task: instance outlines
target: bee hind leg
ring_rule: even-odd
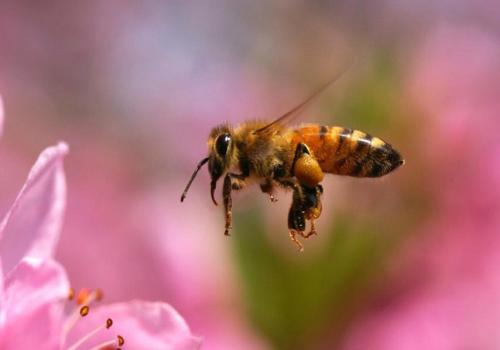
[[[318,162],[310,152],[309,148],[304,143],[297,143],[296,149],[291,171],[298,181],[300,185],[311,190],[316,190],[317,185],[323,180],[324,174]]]
[[[291,205],[288,216],[288,222],[289,234],[290,238],[300,251],[303,251],[303,247],[299,240],[296,237],[297,234],[304,236],[305,225],[306,221],[301,192],[300,187],[296,187],[294,190],[292,205]]]
[[[320,217],[322,209],[321,196],[323,192],[323,187],[319,184],[312,188],[303,187],[304,199],[305,215],[306,219],[311,221],[311,227],[309,233],[304,236],[306,238],[317,234],[315,227],[315,219],[318,219]]]
[[[303,246],[300,241],[296,238],[297,231],[290,229],[289,232],[289,236],[292,242],[296,245],[298,250],[301,252],[304,250]]]
[[[308,238],[313,235],[317,235],[317,232],[315,228],[314,221],[313,219],[309,220],[311,221],[311,226],[310,231],[306,234],[302,235],[303,237],[307,239]]]

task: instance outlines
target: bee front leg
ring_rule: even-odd
[[[223,194],[222,192],[225,212],[225,228],[224,235],[229,236],[229,231],[232,227],[232,199],[231,195],[232,187],[231,175],[227,174],[224,179],[223,190]]]
[[[243,188],[245,183],[244,182],[244,178],[242,175],[227,173],[224,179],[223,189],[222,193],[224,205],[225,213],[225,228],[224,235],[229,236],[229,232],[232,227],[232,203],[231,190],[239,190]]]

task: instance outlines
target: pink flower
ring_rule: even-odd
[[[61,143],[56,146],[48,148],[42,152],[29,174],[27,180],[11,208],[0,224],[0,251],[3,267],[6,272],[11,270],[25,257],[35,258],[43,260],[49,259],[53,256],[56,245],[58,241],[64,213],[66,198],[66,184],[62,161],[68,150],[67,144]]]
[[[81,301],[83,306],[71,306],[68,296],[70,288],[65,270],[53,257],[61,230],[66,199],[66,183],[62,160],[69,150],[66,144],[60,143],[43,151],[30,172],[27,180],[8,213],[0,224],[0,349],[49,349],[118,348],[121,344],[118,334],[125,338],[124,348],[171,349],[198,349],[201,341],[192,335],[187,325],[180,315],[168,304],[136,301],[93,307],[94,300],[99,296],[97,292],[87,293]],[[0,107],[0,128],[4,118]],[[90,304],[90,313],[86,316]]]
[[[63,321],[62,313],[64,304],[62,301],[67,297],[69,286],[64,269],[54,261],[50,259],[44,261],[40,259],[24,257],[16,267],[3,278],[3,287],[0,292],[1,306],[0,348],[5,349],[57,349],[61,343],[61,332]]]

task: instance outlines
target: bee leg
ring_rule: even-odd
[[[318,233],[315,230],[314,220],[318,218],[321,214],[322,206],[321,199],[321,195],[323,191],[321,184],[314,187],[316,188],[309,188],[305,186],[301,186],[302,192],[302,206],[304,207],[305,215],[306,220],[311,220],[311,228],[308,234],[302,234],[303,238],[307,238]]]
[[[303,205],[301,190],[299,186],[294,188],[293,200],[289,211],[288,220],[289,236],[293,243],[298,247],[299,251],[303,251],[303,247],[301,243],[297,240],[296,235],[298,234],[302,236],[305,229],[305,221],[306,223],[305,215],[305,211]]]
[[[289,230],[289,236],[292,242],[296,245],[298,250],[301,252],[304,250],[303,246],[300,241],[296,238],[297,231],[293,230]]]
[[[227,173],[224,179],[223,190],[222,194],[223,198],[225,213],[225,228],[224,235],[229,236],[229,232],[232,227],[232,203],[231,190],[239,190],[243,188],[245,184],[243,176],[237,174]]]
[[[231,178],[230,174],[227,174],[224,179],[223,190],[223,199],[225,214],[225,228],[224,235],[229,236],[229,231],[232,227],[232,200],[231,196],[232,186]]]
[[[314,189],[310,189],[306,187],[302,187],[303,192],[304,194],[303,198],[304,204],[306,211],[306,219],[310,220],[319,218],[321,214],[322,208],[321,196],[323,192],[321,185],[317,185]]]
[[[313,189],[315,189],[318,184],[323,180],[324,174],[317,160],[311,155],[310,151],[306,145],[302,143],[297,144],[294,159],[292,165],[291,171],[301,185]]]
[[[231,189],[235,191],[240,190],[245,186],[245,176],[244,176],[240,174],[228,173],[231,179]]]
[[[262,183],[260,186],[262,192],[268,194],[271,201],[272,202],[277,202],[278,200],[274,195],[274,186],[271,179],[266,179],[266,182]]]
[[[302,236],[307,239],[308,238],[313,235],[317,235],[317,234],[314,223],[314,219],[309,220],[311,221],[311,227],[309,233],[308,233],[304,235]]]

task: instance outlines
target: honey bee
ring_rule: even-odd
[[[291,189],[293,193],[292,202],[288,216],[289,237],[301,252],[304,248],[296,235],[307,238],[316,233],[314,221],[320,217],[322,209],[321,197],[323,193],[322,181],[325,173],[358,177],[380,177],[393,171],[404,163],[402,156],[391,145],[379,138],[358,130],[343,127],[308,124],[295,127],[287,126],[290,122],[312,99],[318,95],[335,80],[337,76],[297,106],[272,122],[253,121],[245,122],[234,128],[227,123],[217,126],[211,130],[208,141],[209,156],[201,160],[188,183],[181,197],[182,202],[199,170],[207,163],[211,179],[210,190],[213,203],[217,205],[214,194],[218,180],[223,177],[222,195],[225,215],[225,235],[229,235],[232,225],[232,201],[231,192],[243,189],[250,179],[257,180],[263,193],[267,194],[273,203],[277,200],[274,194],[276,187]],[[310,229],[306,234],[306,221],[311,221]]]

